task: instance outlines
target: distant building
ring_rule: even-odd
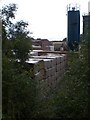
[[[47,50],[47,51],[51,50],[53,45],[52,42],[47,39],[43,39],[39,38],[32,41],[32,46],[34,50]]]
[[[60,51],[63,44],[63,41],[52,41],[54,47],[54,51]]]
[[[68,50],[67,43],[67,39],[65,38],[61,41],[52,41],[54,48],[55,51],[67,51]]]

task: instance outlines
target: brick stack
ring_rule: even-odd
[[[67,63],[67,55],[65,54],[60,54],[62,55],[56,54],[47,54],[49,55],[41,56],[31,56],[33,57],[29,59],[28,63],[31,64],[33,63],[34,69],[35,79],[37,82],[37,87],[38,91],[37,93],[39,97],[41,96],[45,97],[48,92],[51,88],[53,88],[57,87],[58,84],[62,78],[65,72],[66,67]]]

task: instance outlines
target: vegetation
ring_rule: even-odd
[[[62,118],[67,118],[80,119],[87,118],[88,116],[88,73],[89,69],[88,62],[88,56],[87,39],[86,41],[82,41],[81,45],[81,49],[79,53],[76,53],[72,52],[68,54],[70,54],[69,57],[70,57],[69,64],[69,68],[66,73],[63,80],[62,81],[61,85],[59,86],[61,86],[59,92],[54,99],[55,101],[55,106],[58,106],[55,108],[57,108],[56,112],[56,116],[58,116]]]
[[[2,101],[3,101],[2,105],[3,107],[2,112],[3,116],[3,120],[19,120],[26,119],[24,120],[31,118],[32,115],[33,117],[33,112],[35,104],[35,97],[36,95],[35,82],[31,76],[32,74],[32,72],[26,68],[25,63],[26,60],[28,59],[31,48],[31,39],[28,35],[29,33],[26,28],[27,28],[28,23],[23,22],[25,21],[21,21],[14,23],[11,21],[15,19],[15,13],[17,9],[16,5],[14,4],[10,4],[10,5],[3,7],[1,11],[2,13],[2,52],[2,69],[3,67],[2,76]],[[20,65],[17,61],[18,58],[21,62],[20,63]]]
[[[89,103],[88,96],[89,98],[88,91],[88,76],[89,70],[88,55],[88,48],[87,46],[88,42],[86,38],[84,41],[83,39],[80,45],[81,46],[81,50],[78,52],[70,52],[69,55],[69,61],[68,63],[69,67],[66,73],[65,74],[64,78],[60,82],[57,89],[51,91],[48,96],[49,99],[40,103],[40,111],[38,115],[40,117],[55,119],[57,118],[58,119],[76,119],[74,120],[81,119],[88,119],[88,101]],[[48,116],[45,116],[46,115]]]
[[[3,49],[3,52],[6,56],[10,58],[19,59],[24,62],[27,58],[28,60],[28,54],[30,51],[31,48],[32,50],[31,45],[31,39],[28,35],[29,33],[30,32],[26,30],[28,29],[26,29],[28,25],[28,23],[27,23],[22,20],[15,23],[11,22],[15,19],[15,13],[17,9],[16,5],[14,4],[10,4],[9,6],[5,6],[2,10],[2,35],[3,41],[2,39],[3,45],[2,43],[3,47],[2,45]]]

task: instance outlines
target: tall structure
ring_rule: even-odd
[[[90,0],[88,3],[88,12],[90,15]]]
[[[1,41],[2,31],[2,22],[0,18],[0,39]]]
[[[90,30],[90,0],[88,3],[88,15],[89,13],[88,22],[88,27]],[[90,32],[89,31],[89,33],[90,33]]]
[[[85,37],[88,33],[89,28],[90,30],[90,0],[88,3],[88,14],[84,14],[83,17],[83,34]]]
[[[88,18],[89,18],[88,14],[84,14],[86,15],[83,15],[83,35],[86,36],[88,29]]]
[[[71,4],[70,3],[68,7],[67,5],[67,12],[68,18],[67,16],[68,21],[67,19],[68,25],[68,31],[67,35],[68,41],[68,45],[69,49],[73,50],[77,48],[78,48],[78,47],[80,40],[80,7],[77,6],[77,5],[74,7],[73,8]]]

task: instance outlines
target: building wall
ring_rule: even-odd
[[[54,48],[55,51],[60,51],[61,47],[63,44],[63,42],[61,41],[52,41]]]
[[[68,50],[67,41],[66,40],[68,39],[64,39],[64,41],[51,41],[53,42],[54,50],[57,51],[63,51],[61,50],[66,51]]]

